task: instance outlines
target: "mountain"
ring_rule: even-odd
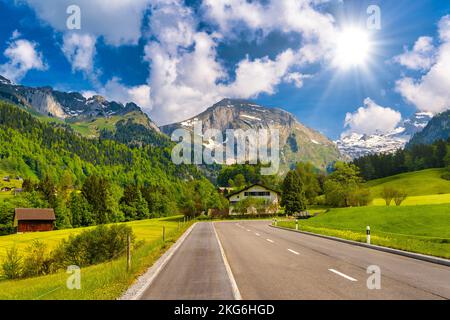
[[[88,98],[77,92],[63,92],[54,90],[50,87],[45,87],[33,88],[15,84],[0,75],[0,99],[22,106],[36,116],[44,118],[48,118],[53,121],[68,124],[76,131],[86,136],[98,137],[103,129],[114,131],[118,122],[123,121],[140,125],[155,133],[161,133],[158,127],[135,103],[130,103],[124,104],[113,101],[108,101],[103,97],[98,95]]]
[[[336,143],[341,152],[348,155],[352,158],[358,158],[369,154],[386,153],[392,153],[399,149],[403,148],[411,138],[415,134],[423,130],[432,117],[431,113],[420,112],[403,121],[397,128],[387,133],[377,133],[369,135],[356,133],[344,134]]]
[[[292,167],[296,163],[300,161],[311,161],[317,168],[326,169],[329,164],[337,160],[344,159],[334,143],[318,132],[307,127],[302,124],[290,113],[278,108],[270,108],[261,106],[249,101],[234,99],[223,99],[195,117],[182,122],[166,125],[159,128],[165,133],[170,136],[174,130],[181,128],[193,131],[193,123],[196,121],[202,121],[203,125],[203,131],[210,129],[218,129],[224,134],[226,129],[240,129],[244,130],[253,129],[278,129],[280,133],[280,137],[281,173]]]
[[[448,110],[439,114],[438,114],[432,118],[422,131],[416,133],[408,144],[408,146],[418,144],[430,144],[437,140],[441,139],[446,140],[450,137],[450,110]]]

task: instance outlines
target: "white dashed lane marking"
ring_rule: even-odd
[[[357,280],[334,269],[327,269],[330,271],[342,277],[346,278],[346,279],[351,281],[356,282]]]

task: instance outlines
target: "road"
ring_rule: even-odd
[[[384,252],[303,234],[296,233],[270,227],[268,221],[236,221],[213,223],[198,223],[155,280],[144,293],[142,299],[232,299],[234,295],[214,230],[214,225],[242,299],[293,299],[298,300],[323,299],[450,299],[450,268],[444,266]],[[381,271],[381,289],[368,290],[366,282],[368,278],[367,266],[377,265]]]

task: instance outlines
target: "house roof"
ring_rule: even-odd
[[[52,221],[56,220],[55,216],[54,211],[53,209],[48,209],[28,208],[16,208],[15,211],[15,220],[19,221],[30,220],[52,220]]]
[[[234,195],[238,194],[255,186],[259,186],[271,191],[272,191],[278,194],[279,196],[280,192],[278,191],[263,185],[259,183],[255,183],[240,190],[229,194],[225,197],[228,198]]]

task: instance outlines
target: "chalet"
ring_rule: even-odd
[[[12,189],[9,187],[4,187],[0,190],[3,192],[10,192]]]
[[[55,219],[54,209],[21,208],[15,208],[14,222],[13,226],[17,228],[17,232],[21,233],[26,232],[49,231],[53,230]]]
[[[3,179],[3,181],[8,182],[10,182],[10,177],[8,176],[4,176]]]
[[[267,206],[266,214],[271,214],[276,213],[278,209],[280,195],[279,192],[260,184],[253,184],[239,191],[233,192],[226,196],[230,203],[229,210],[230,216],[237,213],[233,211],[235,204],[249,197],[252,197],[266,200]],[[250,213],[253,211],[249,208],[248,212]]]

